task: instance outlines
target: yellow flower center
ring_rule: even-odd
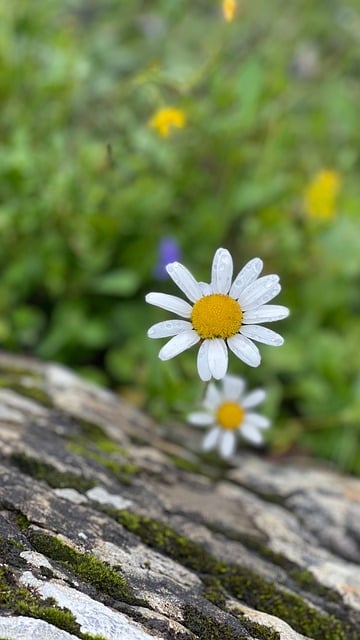
[[[238,428],[241,424],[243,420],[244,416],[244,411],[242,407],[238,404],[234,402],[226,401],[220,405],[217,411],[216,416],[217,421],[220,426],[224,429],[234,429]]]
[[[205,296],[199,299],[194,305],[192,310],[191,319],[192,324],[195,330],[202,339],[228,338],[238,333],[242,322],[242,311],[239,303],[229,296],[224,294],[217,293]]]

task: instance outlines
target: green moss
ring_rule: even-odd
[[[6,540],[6,541],[7,544],[11,546],[11,547],[20,551],[22,551],[26,550],[26,546],[25,545],[22,541],[18,540],[15,540],[15,539],[11,537]],[[2,545],[5,541],[2,541],[2,539],[0,536],[0,540],[2,543]]]
[[[128,485],[132,484],[132,477],[139,472],[139,468],[128,461],[128,455],[127,451],[112,440],[99,425],[82,420],[78,420],[77,423],[81,433],[71,439],[68,445],[68,450],[92,461],[93,460],[108,470],[121,484]]]
[[[33,372],[23,370],[9,369],[1,369],[0,374],[0,387],[14,391],[20,395],[36,401],[46,407],[54,407],[50,397],[41,387],[43,383],[42,378]],[[24,384],[20,379],[26,377],[27,381],[31,381],[31,384]]]
[[[75,618],[72,612],[67,609],[58,607],[53,599],[40,600],[31,590],[25,587],[18,587],[14,576],[7,567],[0,569],[0,609],[7,614],[23,615],[31,617],[41,619],[57,627],[75,635],[82,640],[106,640],[102,637],[98,636],[97,637],[81,632],[80,627]]]
[[[195,607],[190,605],[186,605],[183,610],[183,624],[199,638],[199,640],[248,640],[248,635],[243,635],[233,629],[228,625],[217,621],[212,617],[201,612]]]
[[[97,448],[105,453],[118,453],[124,456],[127,455],[126,449],[122,447],[112,440],[99,425],[78,418],[77,423],[80,428],[82,437],[85,441],[87,443],[95,444]]]
[[[131,484],[131,476],[135,475],[139,472],[139,468],[135,465],[127,462],[123,463],[120,463],[115,460],[107,458],[103,456],[97,456],[97,461],[109,470],[118,480],[124,484]]]
[[[197,636],[202,640],[240,640],[249,638],[249,634],[244,635],[235,630],[227,624],[218,622],[212,617],[201,612],[195,607],[190,605],[186,605],[183,610],[184,621],[184,625]],[[275,630],[250,620],[240,612],[237,617],[246,631],[254,638],[258,640],[280,640],[280,634]]]
[[[130,590],[124,577],[119,574],[112,568],[90,553],[82,553],[71,547],[55,537],[37,531],[31,533],[30,540],[32,544],[37,551],[58,562],[72,571],[78,577],[83,581],[90,584],[100,592],[108,595],[115,599],[132,604],[145,604],[137,599]]]
[[[331,601],[341,603],[342,599],[339,593],[330,588],[323,585],[317,581],[310,571],[302,569],[296,565],[288,568],[287,575],[293,579],[300,587],[309,592],[324,598],[327,601]]]
[[[255,552],[263,558],[280,567],[286,570],[286,574],[297,584],[308,592],[321,597],[328,601],[340,603],[342,600],[340,595],[332,589],[319,583],[309,571],[301,568],[296,564],[278,552],[272,550],[253,536],[236,532],[228,528],[226,528],[206,522],[206,526],[211,530],[215,532],[220,533],[228,539],[239,541],[248,549]]]
[[[359,640],[358,635],[353,627],[332,615],[327,615],[310,606],[297,595],[286,592],[265,580],[249,568],[229,564],[218,560],[200,545],[179,534],[168,526],[149,518],[125,511],[120,511],[117,516],[117,521],[141,538],[148,545],[176,560],[188,568],[198,573],[203,579],[206,574],[217,578],[225,591],[254,608],[277,616],[287,622],[297,631],[318,640]],[[213,602],[216,597],[213,582],[211,598]]]
[[[4,564],[8,563],[13,566],[22,567],[27,563],[24,559],[20,557],[20,552],[25,550],[26,546],[22,542],[11,537],[7,537],[7,538],[0,536],[0,563]]]
[[[193,473],[202,474],[201,465],[197,464],[196,463],[178,456],[170,454],[167,454],[167,458],[173,463],[173,465],[179,469]]]
[[[150,518],[138,515],[125,510],[117,513],[116,520],[126,528],[136,534],[142,539],[144,543],[174,558],[182,564],[200,573],[217,574],[222,572],[223,563],[218,561],[199,545],[193,542],[184,536],[178,534],[168,526],[161,523]]]
[[[132,476],[139,472],[139,467],[128,462],[120,462],[108,456],[103,455],[103,453],[91,449],[77,442],[71,442],[68,446],[69,450],[90,460],[93,460],[108,470],[121,484],[130,485],[132,481]]]
[[[350,628],[346,629],[346,625],[332,615],[323,614],[303,601],[299,596],[288,593],[276,587],[248,569],[232,565],[224,578],[223,583],[226,590],[238,599],[244,601],[250,606],[258,610],[270,613],[284,620],[297,631],[318,640],[345,640],[349,638],[356,639],[351,634]]]
[[[226,593],[223,588],[220,579],[210,575],[204,575],[202,581],[204,586],[202,594],[204,598],[205,598],[220,608],[224,609],[226,602]]]
[[[280,640],[280,635],[277,631],[259,623],[253,621],[248,618],[242,613],[238,612],[236,616],[240,618],[242,624],[249,633],[254,637],[259,640]]]
[[[120,462],[93,450],[91,450],[78,443],[71,443],[67,446],[69,450],[90,460],[93,460],[105,468],[122,484],[128,486],[132,484],[132,476],[138,473],[139,469],[137,466],[127,462]]]
[[[14,378],[17,380],[24,377],[35,380],[40,381],[42,380],[42,375],[32,369],[27,369],[23,367],[16,367],[16,363],[15,361],[11,364],[7,364],[1,363],[0,374],[7,378],[10,377]]]
[[[95,482],[84,478],[76,474],[68,472],[61,472],[52,466],[39,460],[27,456],[23,453],[16,453],[11,456],[11,462],[22,472],[39,480],[45,480],[50,487],[57,488],[66,488],[71,487],[79,491],[84,492],[95,486]]]
[[[34,386],[30,386],[18,384],[13,384],[10,388],[19,394],[30,399],[34,400],[40,404],[51,409],[54,405],[49,395],[42,389],[38,387]]]
[[[16,522],[19,527],[22,531],[26,531],[29,528],[30,524],[29,520],[28,519],[25,515],[20,512],[19,511],[16,517]]]

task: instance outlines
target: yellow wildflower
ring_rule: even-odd
[[[222,3],[222,10],[224,18],[227,22],[231,22],[234,18],[236,10],[236,0],[223,0]]]
[[[171,128],[182,128],[186,125],[186,120],[185,113],[180,109],[172,107],[166,107],[157,110],[149,122],[149,126],[156,130],[161,136],[166,137],[169,135]]]
[[[339,173],[333,170],[322,170],[317,173],[306,189],[304,195],[304,204],[306,213],[309,217],[320,220],[329,220],[333,218],[335,214],[337,196],[341,185],[341,179]]]

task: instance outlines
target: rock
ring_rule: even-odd
[[[27,638],[33,638],[37,640],[77,640],[77,637],[42,620],[39,620],[23,616],[19,616],[12,618],[0,619],[0,630],[6,637],[12,640],[23,640]]]
[[[154,639],[185,640],[360,640],[360,481],[311,462],[291,459],[279,462],[242,450],[232,466],[199,452],[199,433],[183,423],[170,427],[159,425],[114,394],[82,380],[61,366],[0,353],[1,382],[0,397],[0,583],[0,640],[74,640],[147,640]]]

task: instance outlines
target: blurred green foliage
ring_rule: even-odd
[[[345,470],[360,473],[359,202],[360,7],[357,0],[317,2],[241,1],[235,21],[226,24],[217,1],[164,0],[121,2],[114,0],[14,0],[0,4],[1,187],[0,226],[1,235],[0,336],[2,347],[64,362],[91,378],[111,384],[162,419],[191,410],[203,389],[196,376],[195,349],[170,362],[162,363],[156,357],[162,342],[146,340],[146,328],[168,315],[144,304],[144,293],[153,289],[179,293],[171,283],[154,281],[158,242],[167,234],[176,238],[183,252],[183,261],[198,279],[208,281],[213,250],[224,245],[232,251],[236,271],[251,257],[262,256],[266,273],[280,273],[284,291],[275,302],[290,306],[293,315],[277,327],[287,340],[281,349],[260,346],[264,361],[258,370],[251,370],[232,357],[229,370],[248,376],[250,385],[264,384],[269,390],[268,413],[275,419],[269,446],[278,454],[294,450],[332,459]],[[322,224],[305,218],[302,192],[318,169],[332,168],[341,174],[342,186],[336,217]],[[164,139],[147,125],[155,110],[172,105],[185,111],[187,125]]]

